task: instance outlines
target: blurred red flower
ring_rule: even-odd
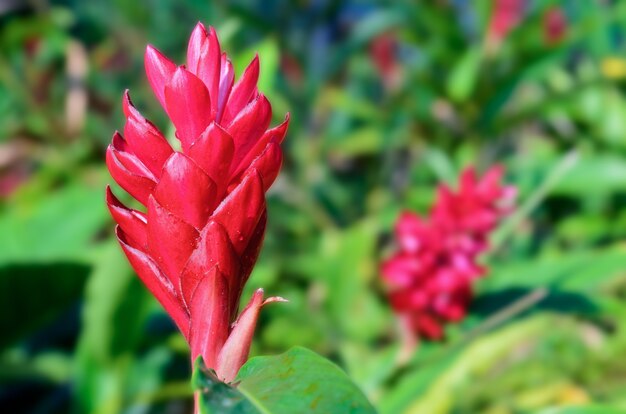
[[[391,32],[387,32],[379,35],[372,39],[369,46],[369,55],[372,62],[379,74],[384,86],[387,90],[394,91],[400,87],[402,82],[402,67],[398,58],[398,53],[399,43],[395,34]]]
[[[472,281],[485,274],[486,269],[477,263],[480,254],[489,249],[488,236],[508,210],[515,196],[515,188],[499,184],[503,174],[503,168],[493,167],[479,181],[473,168],[465,169],[461,175],[459,189],[456,193],[443,184],[438,188],[437,197],[427,220],[411,212],[404,212],[397,221],[395,232],[398,248],[391,258],[382,263],[381,269],[383,280],[388,288],[391,305],[406,326],[417,335],[436,340],[443,336],[443,324],[463,319],[472,297]]]
[[[116,132],[107,151],[106,161],[111,175],[119,185],[145,206],[145,212],[126,208],[107,187],[107,204],[117,224],[117,237],[131,264],[143,282],[164,307],[190,344],[192,361],[201,355],[207,366],[215,369],[221,379],[231,382],[247,358],[259,311],[263,304],[278,298],[263,299],[263,290],[258,290],[244,310],[237,317],[242,290],[256,261],[264,235],[266,222],[265,193],[277,176],[282,162],[281,143],[288,127],[288,117],[277,127],[268,130],[272,115],[269,100],[257,90],[259,60],[256,56],[236,83],[232,63],[221,50],[215,31],[198,23],[189,40],[186,66],[177,66],[151,46],[147,47],[145,58],[146,73],[154,93],[174,125],[182,151],[175,151],[158,129],[135,109],[127,91],[122,99],[125,118],[124,136]]]
[[[506,37],[521,21],[524,16],[527,0],[494,0],[492,10],[491,16],[489,20],[487,31],[487,42],[491,48],[497,48]]]
[[[566,16],[562,8],[556,6],[552,6],[543,14],[543,24],[544,40],[547,45],[554,45],[559,43],[565,37],[567,29],[568,23]]]

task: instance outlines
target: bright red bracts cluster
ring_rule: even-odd
[[[439,186],[436,201],[427,220],[407,211],[400,216],[395,228],[398,251],[381,265],[383,280],[388,287],[390,300],[393,308],[410,330],[420,336],[432,339],[443,337],[443,325],[463,318],[472,297],[472,284],[475,279],[485,274],[486,269],[477,263],[478,256],[489,248],[488,236],[508,209],[506,205],[512,201],[515,195],[515,188],[500,185],[503,169],[494,166],[479,180],[473,168],[469,168],[462,172],[458,193],[443,185]]]
[[[263,290],[258,290],[244,310],[238,315],[240,296],[257,258],[264,235],[266,223],[265,193],[277,176],[282,162],[281,143],[286,133],[288,120],[269,130],[272,115],[271,106],[266,97],[258,92],[259,59],[255,57],[238,81],[234,82],[233,66],[221,49],[215,31],[198,23],[189,40],[186,66],[177,66],[149,45],[145,55],[145,68],[150,85],[175,128],[182,151],[174,150],[159,130],[135,109],[127,91],[122,99],[126,122],[123,136],[116,132],[108,149],[106,159],[110,173],[117,183],[145,207],[145,212],[127,208],[107,188],[107,203],[117,226],[118,239],[131,264],[143,282],[164,307],[190,344],[192,360],[201,355],[207,366],[215,369],[221,379],[231,381],[247,358],[259,311],[263,304],[279,298],[263,299]]]

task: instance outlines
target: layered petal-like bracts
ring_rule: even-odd
[[[436,201],[427,220],[411,212],[404,212],[398,220],[395,231],[398,248],[391,258],[382,263],[381,270],[383,280],[388,288],[391,305],[409,329],[418,335],[433,339],[443,336],[443,324],[462,319],[471,300],[473,280],[485,274],[485,270],[477,261],[481,253],[488,249],[488,236],[508,210],[515,196],[515,188],[500,185],[503,169],[494,166],[479,181],[473,169],[469,168],[462,173],[458,193],[445,186],[439,186]]]
[[[146,49],[145,66],[148,80],[156,96],[175,128],[181,151],[174,150],[160,131],[134,108],[128,92],[123,95],[123,106],[126,122],[122,135],[116,132],[106,154],[106,162],[112,176],[119,185],[144,206],[144,212],[128,208],[107,188],[107,205],[118,226],[118,239],[131,264],[142,280],[171,316],[190,344],[192,360],[200,355],[225,381],[230,381],[246,360],[259,309],[265,303],[262,291],[258,291],[242,314],[237,316],[241,293],[259,253],[265,230],[266,218],[265,193],[277,176],[282,162],[281,143],[286,133],[289,119],[269,130],[272,114],[271,106],[267,98],[258,92],[259,58],[255,57],[238,81],[234,83],[234,72],[231,62],[221,50],[215,31],[198,23],[189,40],[186,66],[176,65],[151,46]]]

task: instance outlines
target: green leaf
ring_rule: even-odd
[[[385,316],[386,308],[374,294],[371,288],[371,284],[376,276],[376,263],[374,259],[374,253],[378,224],[373,221],[364,221],[355,224],[348,229],[341,231],[327,231],[321,241],[321,260],[318,268],[312,267],[313,272],[312,277],[324,280],[328,287],[328,309],[335,325],[345,335],[353,339],[362,340],[373,339],[380,332],[384,331],[388,325]]]
[[[571,171],[575,167],[579,160],[578,152],[571,151],[566,155],[554,166],[546,177],[542,182],[514,212],[511,216],[506,219],[492,235],[492,249],[496,250],[506,239],[512,235],[522,221],[526,219],[535,209]]]
[[[36,197],[13,200],[7,207],[0,218],[0,234],[11,237],[0,237],[0,264],[9,263],[25,263],[55,261],[71,261],[85,258],[88,253],[88,247],[108,218],[103,198],[104,191],[102,186],[91,186],[80,183],[75,183],[52,193],[41,194]]]
[[[376,154],[380,152],[384,142],[385,137],[384,133],[377,128],[368,128],[359,128],[347,134],[343,134],[340,139],[328,140],[330,141],[327,146],[329,151],[331,152],[340,154],[344,156],[355,156],[372,154]]]
[[[596,406],[574,407],[565,407],[553,408],[542,410],[535,414],[624,414],[625,410],[623,409],[613,408],[606,406],[602,406],[594,405]]]
[[[623,275],[623,270],[626,265],[626,255],[623,246],[616,246],[611,248],[578,251],[575,255],[565,254],[554,257],[541,258],[533,261],[510,262],[493,268],[491,277],[481,282],[481,290],[482,294],[510,288],[534,288],[544,286],[548,286],[575,292],[595,292]],[[532,268],[532,272],[529,272],[528,268]]]
[[[512,349],[535,338],[549,327],[552,320],[546,317],[540,316],[507,327],[480,338],[469,345],[458,350],[450,349],[450,354],[439,360],[430,361],[429,365],[421,366],[397,385],[394,391],[387,394],[381,402],[381,412],[385,413],[422,414],[420,413],[439,414],[451,413],[456,400],[459,396],[458,390],[462,389],[482,373],[499,364],[510,355]]]
[[[428,391],[430,385],[439,377],[443,375],[447,369],[451,369],[458,356],[458,352],[452,352],[451,354],[415,369],[404,375],[382,398],[377,406],[381,414],[392,414],[401,413],[414,401]]]
[[[94,268],[88,280],[85,290],[85,302],[82,313],[82,328],[76,351],[76,380],[77,403],[80,412],[92,412],[102,414],[119,413],[131,393],[132,387],[130,380],[133,364],[129,364],[129,355],[135,352],[143,333],[143,326],[147,318],[150,305],[154,303],[147,290],[133,273],[117,241],[111,240],[99,246],[93,253]],[[150,380],[145,369],[142,381],[146,382]]]
[[[596,197],[606,193],[622,191],[626,190],[626,183],[622,178],[626,173],[626,164],[622,156],[610,155],[601,155],[603,156],[588,157],[582,158],[571,169],[555,187],[553,191],[553,194],[592,197]]]
[[[447,91],[449,96],[456,102],[464,102],[472,93],[476,83],[482,58],[482,52],[480,47],[474,47],[467,51],[458,62],[450,74],[447,84]]]
[[[374,409],[363,394],[340,368],[328,360],[309,350],[299,347],[294,347],[285,353],[275,356],[263,356],[250,359],[241,369],[236,380],[240,382],[239,389],[264,412],[276,414],[299,413],[349,413],[356,414],[375,413]]]
[[[366,414],[376,412],[362,392],[355,386],[344,372],[333,363],[305,348],[295,347],[285,353],[275,356],[265,356],[252,358],[242,367],[236,379],[239,384],[237,389],[219,382],[213,373],[197,364],[194,376],[194,388],[201,388],[201,413],[245,414],[262,413],[266,414],[317,413],[331,414],[338,413]]]

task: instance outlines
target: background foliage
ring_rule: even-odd
[[[492,1],[383,1],[283,0],[245,1],[172,0],[114,1],[47,0],[30,2],[0,0],[0,405],[12,412],[47,413],[183,413],[191,408],[187,346],[165,314],[132,273],[113,238],[113,224],[104,206],[104,185],[110,182],[102,157],[113,131],[122,127],[121,95],[129,87],[137,107],[172,137],[173,132],[147,85],[141,58],[148,42],[182,63],[188,36],[198,19],[215,27],[239,74],[257,50],[261,58],[261,89],[272,100],[276,124],[288,110],[292,115],[283,172],[269,195],[269,225],[265,245],[246,297],[258,286],[291,301],[264,308],[252,353],[256,355],[279,354],[297,344],[317,351],[343,367],[381,413],[579,413],[568,405],[596,407],[594,413],[626,412],[626,403],[626,209],[626,2],[527,0],[523,20],[497,47],[487,45],[485,33]],[[497,162],[507,167],[507,181],[519,187],[519,207],[496,232],[488,277],[480,281],[469,318],[448,330],[445,342],[423,344],[408,354],[378,278],[378,261],[389,253],[392,223],[402,208],[426,213],[438,182],[453,182],[461,168],[472,163],[483,169]],[[547,14],[556,7],[565,15],[566,29],[555,42],[546,35]],[[391,71],[381,72],[375,42],[391,45]]]

